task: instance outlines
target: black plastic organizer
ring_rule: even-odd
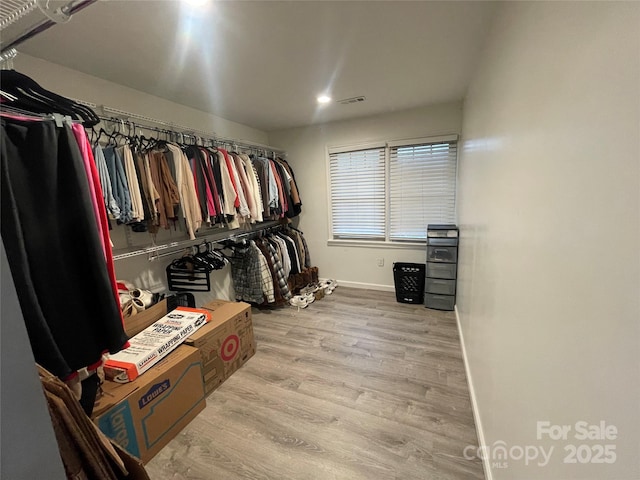
[[[413,304],[422,304],[424,300],[425,276],[425,264],[407,263],[396,262],[393,267],[396,298],[397,302]]]

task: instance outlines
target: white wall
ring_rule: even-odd
[[[425,248],[397,249],[378,247],[327,246],[329,237],[328,190],[326,168],[327,146],[351,145],[360,143],[421,137],[461,132],[461,106],[458,102],[414,109],[348,121],[337,122],[268,133],[270,142],[287,150],[289,161],[293,167],[300,187],[303,204],[303,210],[299,220],[299,228],[304,232],[311,251],[313,265],[319,266],[320,277],[336,279],[344,285],[363,286],[381,289],[393,289],[393,262],[407,262],[424,263],[426,256]],[[376,261],[384,258],[384,267],[378,267]]]
[[[267,144],[267,136],[265,132],[198,110],[188,107],[136,90],[43,60],[20,53],[13,62],[16,70],[31,77],[44,88],[64,96],[111,107],[199,130],[214,133],[221,137]]]
[[[489,447],[501,439],[509,446],[556,446],[548,467],[524,466],[524,460],[508,459],[508,468],[492,468],[493,479],[605,479],[628,480],[640,478],[640,190],[640,3],[574,3],[516,2],[503,5],[464,103],[463,148],[459,170],[459,221],[462,228],[458,308],[483,434]],[[616,425],[619,433],[617,440],[579,441],[572,429],[566,441],[537,440],[535,422],[542,421],[572,426],[578,421]],[[615,444],[617,460],[614,464],[563,464],[566,444]]]
[[[28,55],[20,54],[14,61],[15,70],[30,76],[45,88],[62,95],[122,110],[216,134],[220,137],[264,144],[268,144],[268,136],[265,132],[169,101],[52,63]],[[147,256],[139,256],[116,261],[116,273],[119,279],[130,281],[137,286],[158,292],[167,291],[165,268],[176,257],[165,257],[150,263]],[[229,267],[211,274],[212,291],[196,295],[197,303],[201,304],[213,298],[232,299],[234,296]],[[156,245],[183,240],[188,238],[178,224],[178,229],[164,230],[160,231],[156,239]],[[116,249],[127,248],[127,243],[124,226],[118,226],[113,222],[112,238]],[[148,246],[152,244],[152,239],[148,233],[130,233],[130,243],[137,246]]]

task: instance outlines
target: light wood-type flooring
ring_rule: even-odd
[[[480,460],[465,460],[462,452],[467,445],[478,445],[454,312],[439,312],[415,305],[397,303],[393,293],[338,287],[332,294],[300,311],[290,307],[264,311],[253,309],[254,330],[258,346],[256,355],[208,397],[206,409],[146,466],[153,480],[173,479],[230,480],[241,479],[282,480],[398,480],[429,479],[455,480],[485,479]]]

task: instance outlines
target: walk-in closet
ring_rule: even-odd
[[[127,480],[466,480],[595,479],[638,480],[640,385],[640,2],[434,1],[0,0],[0,194],[2,247],[0,341],[0,478],[10,480],[52,479]]]

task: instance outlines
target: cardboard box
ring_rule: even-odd
[[[185,307],[178,307],[130,339],[128,348],[110,356],[104,365],[104,369],[106,377],[117,382],[124,383],[135,380],[138,376],[146,371],[176,348],[190,335],[211,319],[210,311]]]
[[[256,346],[253,331],[250,305],[243,302],[230,302],[222,300],[214,300],[201,308],[211,312],[211,321],[185,340],[185,344],[196,347],[200,352],[203,365],[203,378],[206,395],[214,390],[251,357],[255,354]]]
[[[132,316],[124,318],[125,331],[129,337],[133,337],[161,318],[168,313],[167,299],[164,299],[147,309]]]
[[[94,421],[102,432],[127,451],[146,463],[186,426],[205,406],[200,354],[196,348],[182,345],[133,382],[123,384],[107,381],[103,385],[104,394],[97,400],[93,413]]]

